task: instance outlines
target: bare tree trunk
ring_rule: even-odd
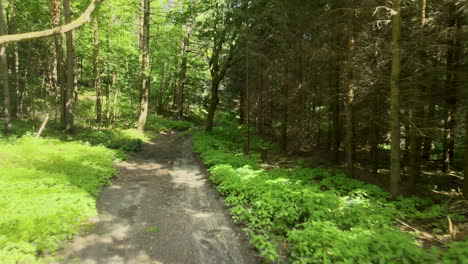
[[[95,83],[96,97],[96,121],[98,124],[99,127],[102,121],[102,88],[100,72],[99,49],[99,26],[98,21],[96,16],[94,19],[94,62],[93,60],[94,66]]]
[[[192,31],[192,26],[188,25],[186,29],[185,36],[182,45],[182,60],[181,64],[179,80],[178,85],[177,101],[177,105],[176,118],[178,119],[182,119],[184,110],[183,105],[184,107],[185,95],[185,91],[186,75],[188,58],[187,57],[187,52],[189,48],[191,35]]]
[[[207,132],[211,132],[213,127],[214,119],[214,115],[216,110],[219,103],[219,94],[218,96],[220,82],[219,78],[215,78],[212,80],[211,91],[211,101],[208,113],[207,119],[206,130]]]
[[[411,192],[415,191],[416,184],[419,179],[421,170],[422,142],[423,138],[421,132],[421,127],[423,126],[424,110],[424,102],[421,98],[425,89],[422,84],[414,86],[411,114],[412,124],[410,124],[410,143],[409,166],[408,174],[409,176],[409,181],[408,185]],[[419,0],[420,8],[420,25],[419,32],[420,36],[418,48],[418,59],[423,72],[426,58],[426,54],[424,44],[424,30],[426,22],[426,0]],[[421,83],[423,83],[425,79],[425,74],[422,74],[421,79]]]
[[[74,98],[75,74],[74,70],[75,65],[74,60],[73,32],[73,31],[66,32],[66,45],[67,49],[66,68],[66,88],[65,119],[65,130],[69,131],[73,130],[74,122]],[[64,0],[63,3],[64,7],[65,19],[66,24],[71,23],[71,13],[69,0]]]
[[[14,43],[13,47],[14,53],[14,93],[12,104],[11,113],[12,118],[17,118],[19,113],[19,108],[21,96],[20,86],[19,79],[19,69],[20,65],[19,58],[19,43]],[[10,30],[12,34],[17,34],[17,10],[16,6],[13,6],[13,10],[11,26],[11,30]]]
[[[65,123],[65,112],[66,94],[64,80],[64,67],[63,60],[62,35],[54,35],[54,41],[55,49],[53,49],[52,57],[52,88],[55,92],[56,98],[56,103],[58,108],[61,115],[61,120],[64,125]],[[51,14],[52,26],[56,27],[60,26],[61,19],[60,8],[59,0],[50,0],[51,7],[50,5]]]
[[[149,61],[149,49],[150,17],[150,0],[141,0],[141,13],[140,28],[141,32],[140,39],[140,94],[141,100],[140,105],[140,109],[138,121],[138,131],[144,131],[146,123],[148,112],[148,105],[150,84],[149,75],[150,68]]]
[[[459,25],[454,13],[456,8],[453,3],[450,3],[450,10],[448,26],[450,31],[448,44],[447,57],[447,73],[445,95],[446,116],[444,126],[443,155],[443,171],[447,172],[451,170],[454,160],[455,134],[456,115],[457,107],[457,84],[458,80],[457,69],[459,65],[460,51],[460,45],[457,32]]]
[[[348,173],[350,177],[354,177],[354,170],[355,154],[354,146],[355,148],[354,139],[354,111],[355,89],[354,71],[353,66],[354,62],[355,42],[355,31],[354,26],[355,12],[353,9],[353,12],[350,23],[350,30],[348,40],[348,56],[346,66],[347,93],[346,112],[346,135],[345,142],[346,158],[346,162],[348,169]],[[353,4],[352,8],[354,8],[354,0]]]
[[[401,0],[393,0],[392,15],[391,19],[392,21],[392,60],[390,105],[391,110],[390,117],[391,150],[390,175],[390,190],[393,197],[396,197],[400,192],[400,179],[401,175],[400,168],[400,76],[401,54],[400,38],[401,30]]]
[[[285,70],[284,77],[284,81],[282,90],[283,94],[282,110],[281,131],[281,149],[282,153],[287,151],[288,137],[288,122],[289,100],[289,94],[288,96],[289,88],[289,69],[287,65]]]
[[[465,142],[464,161],[464,185],[463,192],[465,200],[468,199],[468,103],[466,103],[465,116]]]
[[[338,164],[339,160],[339,154],[341,142],[340,115],[339,117],[340,107],[340,68],[338,63],[336,63],[335,70],[335,80],[333,100],[333,148],[332,146],[333,152],[333,162]]]
[[[12,129],[11,114],[10,110],[11,110],[10,100],[9,79],[8,64],[6,52],[6,45],[0,45],[0,60],[2,73],[3,89],[3,108],[5,117],[4,122],[5,122],[4,127],[4,131],[6,134],[11,133]],[[0,0],[0,36],[5,35],[5,24],[3,10],[3,2],[4,1]]]

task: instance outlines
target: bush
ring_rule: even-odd
[[[50,252],[57,249],[58,242],[68,239],[77,232],[82,222],[97,214],[95,206],[95,200],[102,187],[109,183],[110,179],[115,172],[114,164],[115,152],[103,147],[95,147],[80,143],[66,143],[56,140],[37,139],[26,136],[14,142],[0,142],[0,263],[4,264],[17,263],[41,263],[36,256],[43,252]]]

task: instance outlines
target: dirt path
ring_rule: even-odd
[[[105,189],[98,200],[99,218],[94,230],[88,234],[76,237],[65,249],[64,263],[97,264],[115,264],[198,263],[259,263],[244,236],[232,222],[221,198],[192,153],[191,137],[178,138],[172,145],[171,140],[175,136],[161,135],[150,144],[146,144],[141,152],[135,154],[125,162],[119,164],[120,175],[114,179],[113,184]]]

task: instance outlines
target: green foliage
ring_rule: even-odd
[[[158,116],[149,116],[147,119],[146,128],[147,130],[155,132],[167,132],[173,130],[179,131],[188,129],[194,126],[194,123],[193,123],[189,121],[181,121],[165,119],[165,118]]]
[[[307,168],[299,167],[291,169],[277,168],[269,171],[258,169],[259,155],[250,155],[238,154],[243,146],[241,130],[230,122],[223,121],[221,127],[215,127],[212,133],[200,132],[194,135],[194,148],[200,155],[210,169],[210,178],[218,187],[219,192],[223,195],[234,219],[246,225],[245,230],[251,235],[251,242],[269,262],[284,261],[285,249],[278,245],[285,245],[291,263],[438,263],[458,263],[468,252],[463,243],[453,243],[445,253],[431,254],[420,247],[412,238],[395,227],[395,218],[422,219],[443,216],[441,206],[433,205],[431,201],[419,198],[400,198],[396,201],[391,201],[388,193],[376,186],[352,179],[341,173],[332,172],[321,168]],[[262,150],[262,146],[269,148],[268,143],[263,142],[255,146],[257,150]]]
[[[82,140],[86,141],[93,145],[101,145],[109,148],[125,150],[126,151],[137,151],[141,149],[143,142],[149,142],[149,137],[142,132],[138,131],[134,129],[128,129],[124,130],[120,129],[104,129],[102,130],[93,130],[79,135],[78,138]]]
[[[95,200],[101,188],[108,183],[115,172],[113,161],[115,157],[115,152],[103,147],[93,147],[88,144],[78,143],[65,143],[57,140],[43,139],[37,139],[26,136],[12,142],[0,142],[0,263],[8,264],[13,263],[42,263],[35,258],[39,253],[55,251],[59,242],[68,239],[77,232],[81,223],[97,213],[95,207]]]

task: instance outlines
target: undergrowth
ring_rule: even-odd
[[[389,194],[378,187],[348,177],[341,173],[318,168],[297,167],[292,169],[278,168],[271,170],[260,169],[261,156],[258,152],[268,149],[276,148],[275,144],[256,138],[252,142],[253,154],[247,155],[243,154],[243,132],[233,123],[224,121],[210,133],[200,132],[194,135],[194,148],[210,169],[210,178],[218,187],[235,220],[244,224],[254,246],[260,250],[262,256],[269,262],[316,263],[457,263],[468,263],[468,241],[455,242],[447,245],[445,250],[433,249],[428,251],[424,249],[409,235],[396,227],[395,218],[408,220],[445,218],[442,207],[422,198],[400,198],[394,201],[390,200]]]
[[[100,146],[95,147],[79,142],[64,142],[53,139],[36,139],[28,136],[17,139],[4,139],[0,141],[0,263],[4,264],[23,263],[43,263],[36,257],[42,253],[51,252],[56,250],[60,242],[70,238],[77,232],[82,222],[97,214],[95,206],[95,200],[102,187],[108,183],[115,172],[114,162],[116,152]]]
[[[173,130],[179,131],[188,129],[194,126],[194,123],[189,121],[174,120],[170,120],[159,116],[148,116],[146,126],[146,130],[148,130],[156,132],[167,132]]]

